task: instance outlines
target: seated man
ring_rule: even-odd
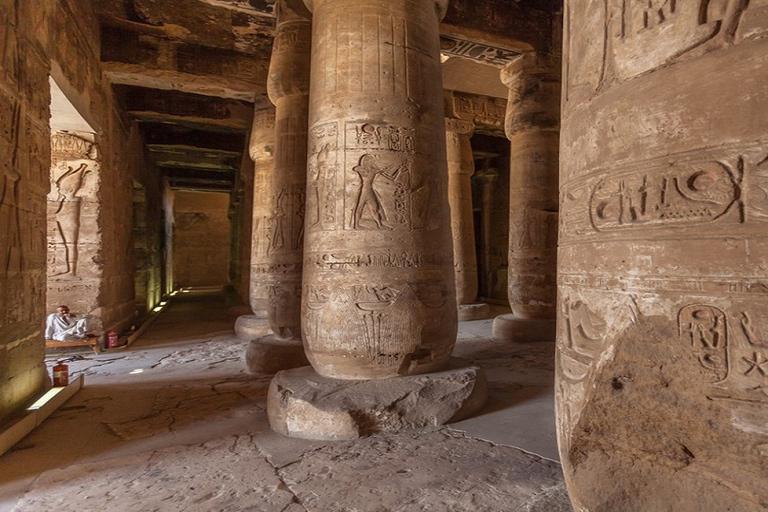
[[[74,316],[70,314],[69,309],[66,305],[61,305],[57,307],[57,312],[51,314],[46,318],[45,339],[60,341],[70,341],[84,339],[87,335],[88,330],[87,323],[87,316],[76,320]]]

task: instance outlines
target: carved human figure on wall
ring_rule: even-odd
[[[57,188],[57,200],[59,205],[55,213],[58,234],[66,252],[66,270],[60,274],[75,276],[78,257],[77,245],[79,236],[81,200],[77,195],[83,184],[85,175],[90,172],[87,163],[82,163],[77,167],[67,166],[67,171],[53,182]]]
[[[352,169],[359,175],[361,182],[360,190],[354,211],[353,226],[356,229],[360,228],[366,209],[370,212],[371,219],[379,229],[386,225],[387,215],[378,193],[375,188],[375,183],[377,176],[382,175],[392,181],[396,180],[405,167],[401,162],[393,172],[387,172],[396,166],[392,165],[388,166],[381,166],[377,164],[375,156],[371,154],[364,154],[360,159],[359,164]]]
[[[18,208],[19,203],[18,194],[18,184],[21,177],[17,171],[7,168],[3,174],[2,187],[0,191],[0,249],[2,253],[2,259],[0,263],[0,271],[7,272],[11,270],[15,250],[18,254],[18,270],[21,270],[21,231]]]

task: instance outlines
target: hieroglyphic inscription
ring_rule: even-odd
[[[747,3],[742,0],[691,0],[687,1],[675,0],[627,0],[616,4],[618,22],[613,42],[615,69],[621,79],[628,79],[661,66],[683,55],[717,37],[722,37],[727,42],[731,41]]]
[[[428,310],[443,307],[444,300],[436,299],[428,293],[419,290],[418,286],[405,285],[400,287],[382,286],[359,286],[344,290],[334,290],[313,286],[305,286],[308,338],[315,340],[319,346],[347,352],[357,357],[365,357],[370,363],[391,364],[391,358],[401,358],[416,351],[421,344],[421,333],[424,323],[424,316]],[[345,332],[355,333],[353,345],[333,336],[332,331],[323,331],[318,327],[329,323],[340,326]]]
[[[448,256],[444,254],[429,254],[404,251],[402,252],[394,252],[359,254],[331,253],[305,257],[304,263],[308,267],[327,270],[336,269],[369,268],[373,267],[384,268],[419,268],[431,266],[442,266],[448,263]]]
[[[440,39],[441,53],[449,56],[453,56],[465,58],[477,61],[497,67],[502,68],[517,56],[520,53],[508,49],[496,47],[481,43],[461,39],[451,36],[442,35]]]
[[[713,382],[723,381],[728,373],[728,337],[726,317],[723,311],[712,306],[694,305],[689,305],[680,310],[678,320],[680,336],[690,344],[693,355],[700,364],[712,374]]]
[[[690,346],[695,360],[712,375],[710,398],[727,400],[733,402],[756,403],[768,403],[768,339],[758,324],[764,323],[762,317],[757,317],[750,311],[740,310],[740,318],[741,329],[730,329],[728,315],[722,310],[714,306],[706,305],[691,305],[681,308],[679,315],[680,334],[682,342]]]
[[[338,143],[338,129],[336,123],[328,123],[314,127],[310,130],[308,166],[307,197],[308,227],[311,229],[336,230],[337,177],[338,173],[337,157]]]
[[[581,382],[587,375],[592,367],[593,361],[602,349],[607,324],[582,301],[565,297],[561,300],[560,307],[565,326],[565,331],[558,339],[558,346],[561,356],[561,368],[564,377],[573,383]]]
[[[267,236],[268,241],[267,254],[280,251],[294,251],[302,246],[304,231],[304,212],[305,190],[301,184],[284,187],[275,193],[272,199],[272,216],[268,219]]]
[[[628,172],[604,179],[597,184],[590,199],[590,214],[593,227],[599,231],[619,230],[646,227],[661,227],[705,224],[721,219],[726,222],[744,222],[743,206],[740,201],[743,172],[743,159],[739,158],[735,168],[718,161],[710,161],[647,169],[643,172]]]
[[[23,271],[24,249],[22,242],[22,230],[20,212],[22,206],[20,200],[20,181],[22,177],[17,168],[18,163],[21,123],[21,105],[0,93],[0,114],[7,114],[0,128],[0,150],[2,166],[0,172],[0,272]]]

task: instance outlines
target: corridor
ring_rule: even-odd
[[[491,320],[461,322],[455,356],[476,362],[486,370],[489,382],[489,400],[482,412],[470,420],[426,431],[409,431],[344,442],[317,442],[283,437],[270,431],[265,410],[270,376],[256,376],[246,372],[244,358],[247,341],[235,337],[232,329],[237,316],[251,312],[232,295],[217,293],[179,293],[143,335],[127,349],[113,349],[97,356],[81,352],[85,359],[69,363],[71,378],[84,374],[85,387],[10,451],[0,458],[0,511],[261,511],[268,512],[521,511],[557,512],[570,510],[557,457],[553,412],[554,344],[511,344],[491,340]],[[61,353],[46,357],[49,370]]]

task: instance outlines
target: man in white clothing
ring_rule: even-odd
[[[59,305],[56,313],[51,314],[46,318],[45,339],[60,341],[70,341],[82,339],[86,337],[88,330],[86,317],[75,319],[74,315],[70,315],[69,308],[65,305]]]

